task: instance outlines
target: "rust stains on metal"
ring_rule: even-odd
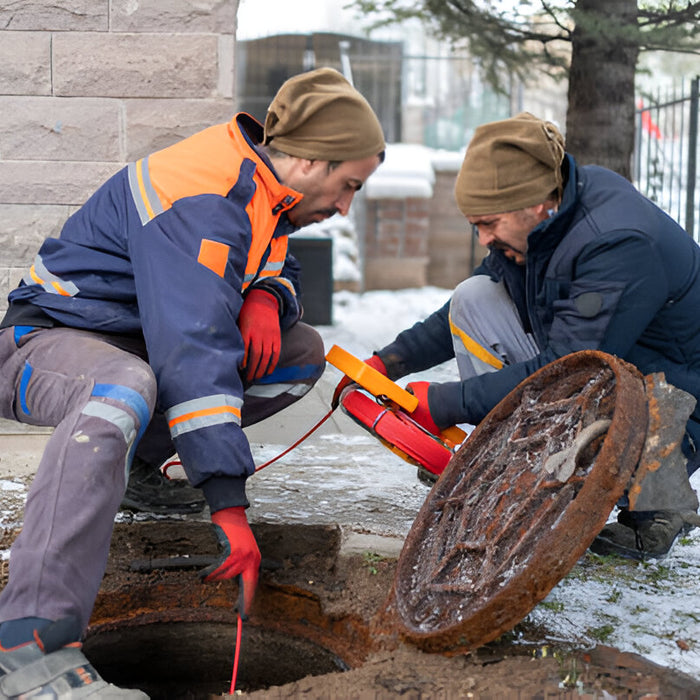
[[[599,351],[583,351],[563,358],[539,370],[507,396],[485,418],[453,458],[427,498],[409,534],[399,560],[392,590],[382,619],[384,626],[393,622],[403,636],[427,651],[476,648],[514,627],[568,573],[606,522],[610,511],[624,491],[642,451],[647,424],[647,406],[643,377],[633,366]]]
[[[204,583],[193,569],[210,563],[218,550],[210,523],[194,521],[160,521],[115,525],[109,566],[96,600],[88,631],[88,639],[123,629],[135,630],[151,625],[185,623],[220,624],[235,628],[238,591],[235,581]],[[336,528],[254,525],[254,531],[262,549],[272,558],[260,580],[247,628],[252,630],[277,632],[290,638],[300,638],[330,651],[350,667],[361,665],[372,647],[367,620],[349,611],[330,615],[325,612],[319,595],[300,586],[274,580],[285,576],[273,564],[282,558],[293,570],[295,561],[315,568],[318,577],[336,561],[340,533]]]
[[[645,376],[646,393],[648,402],[648,426],[643,451],[628,490],[630,510],[641,511],[652,510],[697,511],[697,498],[687,480],[686,461],[681,448],[687,422],[696,405],[696,398],[666,382],[663,372]]]

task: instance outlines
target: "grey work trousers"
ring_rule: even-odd
[[[114,520],[122,499],[134,450],[153,413],[157,390],[154,374],[133,340],[67,328],[39,329],[17,338],[15,328],[0,330],[0,416],[24,423],[54,427],[37,470],[26,502],[23,529],[11,548],[8,583],[0,596],[0,621],[31,617],[55,620],[74,614],[86,629],[107,562]],[[261,392],[257,383],[249,387],[244,398],[244,412],[249,390],[254,419],[274,413],[306,393],[321,374],[325,364],[322,340],[313,328],[299,323],[283,335],[281,359],[275,372],[281,381],[268,383]],[[300,373],[294,371],[296,366],[306,368]]]
[[[464,380],[488,372],[496,371],[505,365],[517,363],[534,357],[539,351],[533,336],[524,330],[514,303],[508,294],[503,283],[491,280],[488,276],[478,275],[464,280],[453,292],[449,311],[453,342],[460,378]]]

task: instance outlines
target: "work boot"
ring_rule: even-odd
[[[624,557],[639,560],[663,557],[669,552],[677,536],[682,533],[687,532],[693,527],[679,513],[671,511],[658,511],[630,512],[623,509],[618,513],[618,522],[606,525],[589,547],[592,552],[602,555],[614,554]]]
[[[158,468],[135,456],[129,476],[126,491],[120,507],[125,510],[164,514],[188,514],[201,512],[205,505],[205,500],[200,489],[193,488],[184,480],[167,478]]]
[[[149,696],[139,690],[121,689],[104,681],[82,653],[77,626],[73,619],[66,618],[50,625],[35,635],[35,640],[9,649],[0,647],[0,700],[22,700],[32,698],[51,700],[76,700],[86,698],[90,700],[148,700]]]

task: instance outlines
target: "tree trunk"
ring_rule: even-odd
[[[633,37],[637,29],[637,0],[577,0],[574,15],[576,23],[572,39],[572,53],[568,92],[568,106],[566,130],[567,151],[581,164],[592,163],[607,167],[630,179],[635,127],[635,70],[639,51]]]

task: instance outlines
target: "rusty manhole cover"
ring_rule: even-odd
[[[612,508],[623,493],[641,453],[647,426],[647,405],[643,377],[634,367],[612,356],[596,351],[581,351],[551,363],[520,384],[491,411],[456,454],[428,496],[413,525],[401,554],[386,612],[396,611],[404,636],[426,650],[441,651],[456,647],[474,648],[492,640],[521,621],[573,567],[605,523]]]

